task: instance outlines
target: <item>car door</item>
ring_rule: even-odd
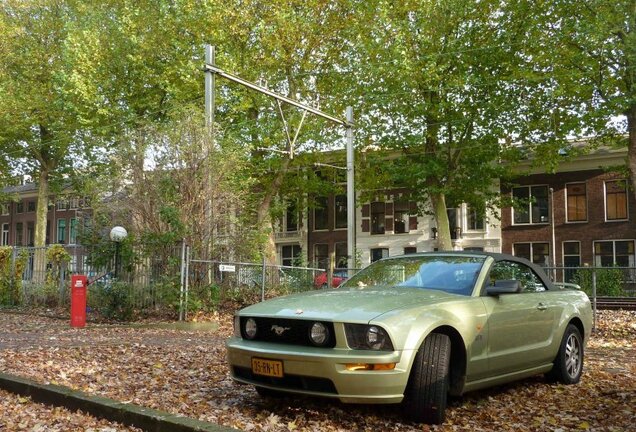
[[[481,296],[487,311],[488,351],[488,362],[491,375],[497,375],[535,367],[550,361],[550,347],[556,316],[555,306],[549,299],[546,286],[532,268],[520,262],[503,260],[494,263],[490,273],[490,280],[518,280],[522,287],[521,292],[494,296]]]

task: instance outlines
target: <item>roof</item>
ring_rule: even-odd
[[[26,183],[22,185],[13,186],[9,186],[5,187],[0,190],[0,193],[10,194],[15,193],[24,193],[29,192],[36,191],[38,187],[36,183]]]

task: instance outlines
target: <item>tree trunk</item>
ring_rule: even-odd
[[[291,161],[288,157],[283,161],[283,165],[281,168],[276,174],[274,179],[271,184],[267,189],[258,209],[257,214],[257,221],[259,229],[267,234],[268,236],[264,249],[264,256],[267,264],[276,265],[276,246],[275,242],[273,222],[270,215],[270,209],[273,198],[281,186]]]
[[[440,251],[447,251],[452,250],[452,246],[449,222],[446,206],[445,195],[442,193],[431,194],[431,199],[434,211],[434,215],[437,225],[437,246]]]
[[[41,166],[38,182],[38,194],[36,212],[35,239],[34,242],[35,247],[41,247],[46,246],[47,218],[48,210],[49,182],[49,173],[47,169]]]

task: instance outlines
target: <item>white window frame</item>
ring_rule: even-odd
[[[333,223],[334,231],[345,231],[349,228],[347,226],[343,227],[337,227],[337,197],[340,196],[344,196],[346,201],[346,194],[337,194],[333,195]],[[349,211],[348,210],[345,201],[345,212]]]
[[[612,251],[613,265],[616,265],[616,242],[632,242],[634,246],[634,252],[631,256],[629,267],[636,267],[636,239],[602,239],[598,240],[594,240],[592,246],[593,259],[595,267],[602,267],[601,265],[597,265],[596,261],[597,255],[595,251],[595,243],[601,243],[612,242]]]
[[[630,217],[629,208],[629,194],[627,189],[625,193],[626,199],[626,219],[608,219],[607,208],[607,182],[619,182],[623,181],[627,187],[627,180],[623,179],[609,179],[603,181],[603,187],[604,209],[604,221],[610,223],[617,222],[621,222],[628,221]]]
[[[574,224],[587,223],[589,220],[589,210],[588,189],[588,185],[586,181],[581,181],[579,182],[570,182],[565,184],[564,193],[565,191],[565,205],[566,223],[570,224]],[[585,220],[579,220],[571,221],[569,217],[568,206],[568,185],[575,185],[577,184],[581,184],[585,185],[585,206],[586,216]]]
[[[532,258],[533,258],[533,248],[535,244],[548,244],[548,252],[549,252],[547,256],[548,260],[547,267],[550,267],[552,264],[552,257],[551,253],[554,253],[551,249],[551,245],[549,241],[522,241],[513,243],[512,248],[512,252],[513,256],[518,256],[514,254],[515,250],[515,245],[520,244],[530,244],[530,257],[529,261],[536,265],[543,266],[543,263],[535,263]]]
[[[329,197],[321,196],[316,198],[322,198],[326,199],[326,206],[323,208],[314,207],[313,212],[313,222],[312,227],[314,232],[324,232],[329,231]],[[326,213],[326,227],[324,228],[316,228],[316,211],[319,211],[318,210],[327,212]]]
[[[550,185],[546,184],[534,184],[530,185],[522,185],[513,187],[510,192],[512,197],[514,198],[514,189],[528,188],[528,193],[529,199],[532,199],[532,187],[545,187],[547,191],[548,203],[548,220],[545,222],[534,222],[532,219],[532,202],[529,202],[528,205],[529,222],[519,223],[515,222],[515,208],[511,206],[511,224],[515,226],[536,225],[549,225],[551,222],[550,218],[551,214],[550,204]]]
[[[579,265],[583,264],[582,263],[581,256],[582,256],[581,251],[581,241],[577,240],[564,240],[561,242],[562,256],[562,260],[561,262],[563,267],[565,267],[565,257],[568,256],[578,256],[579,258]],[[564,248],[565,244],[566,243],[578,243],[579,247],[579,251],[578,255],[568,254],[566,256]]]
[[[462,214],[463,212],[462,223],[465,227],[464,231],[467,232],[478,233],[482,233],[487,232],[487,220],[485,212],[482,214],[483,222],[483,228],[479,229],[473,229],[469,227],[469,215],[472,209],[470,205],[464,203],[462,207]]]
[[[1,230],[0,245],[4,246],[8,246],[9,244],[9,233],[10,227],[9,223],[3,223],[1,227]]]

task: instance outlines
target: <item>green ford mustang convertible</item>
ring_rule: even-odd
[[[592,329],[592,313],[589,299],[583,292],[551,284],[542,269],[525,260],[504,254],[450,252],[419,254],[383,259],[368,266],[339,287],[277,298],[242,309],[235,317],[235,335],[226,342],[232,378],[240,383],[253,384],[260,395],[273,396],[284,392],[335,398],[352,403],[402,403],[409,419],[431,423],[443,423],[448,393],[454,395],[543,373],[550,379],[567,384],[578,383],[582,373],[585,344]]]

